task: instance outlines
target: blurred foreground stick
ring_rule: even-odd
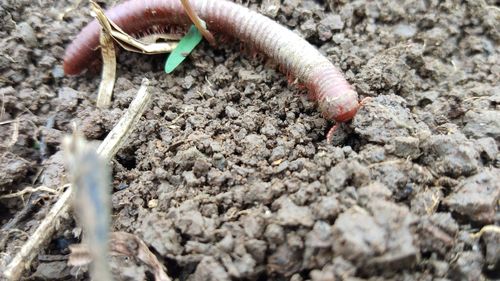
[[[95,147],[88,142],[76,130],[72,136],[67,136],[64,140],[64,154],[66,162],[66,168],[70,178],[74,193],[73,197],[74,215],[76,215],[78,224],[83,228],[83,239],[87,246],[92,261],[91,272],[91,280],[111,281],[112,277],[108,262],[109,252],[109,247],[108,243],[109,237],[110,211],[110,198],[111,190],[110,185],[111,181],[110,176],[111,172],[107,164],[108,161],[97,153]]]
[[[57,226],[61,217],[67,214],[71,201],[71,196],[73,187],[70,185],[53,206],[35,231],[21,248],[16,255],[8,265],[3,273],[5,278],[12,280],[19,280],[24,270],[28,269],[33,259],[38,253],[41,247],[50,240]],[[136,97],[132,102],[124,115],[115,126],[100,145],[97,150],[98,154],[109,162],[121,147],[128,137],[137,123],[150,102],[152,95],[147,89],[149,82],[147,79],[143,79],[142,84]]]

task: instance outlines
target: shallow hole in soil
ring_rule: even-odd
[[[10,213],[10,209],[2,204],[0,204],[0,221],[7,221],[11,219],[12,218],[12,214]]]
[[[126,169],[131,170],[137,167],[137,160],[135,157],[131,156],[129,156],[117,155],[115,159],[119,163]]]

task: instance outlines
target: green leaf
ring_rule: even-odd
[[[170,73],[179,65],[180,65],[191,52],[201,41],[203,37],[196,27],[192,25],[187,33],[180,41],[178,45],[172,52],[169,56],[166,62],[165,67],[165,72]]]

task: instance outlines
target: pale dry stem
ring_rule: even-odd
[[[116,54],[114,45],[112,37],[108,34],[102,30],[100,35],[100,39],[101,51],[103,62],[102,75],[97,98],[96,106],[100,108],[108,108],[111,104],[112,95],[115,82],[116,78]]]

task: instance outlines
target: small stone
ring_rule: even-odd
[[[234,107],[230,106],[226,106],[225,111],[226,115],[230,118],[236,118],[240,116],[240,114]]]
[[[57,79],[65,77],[64,76],[64,70],[62,66],[61,65],[57,65],[53,67],[52,72],[52,76]]]
[[[375,198],[382,199],[387,199],[391,197],[392,193],[387,186],[379,182],[373,182],[368,185],[369,186],[364,186],[358,189],[359,202],[363,205],[365,205],[369,202]]]
[[[280,0],[263,0],[260,9],[261,13],[271,18],[275,18],[277,16],[280,9],[281,3],[280,5]]]
[[[220,153],[215,153],[213,157],[213,163],[216,168],[220,170],[224,170],[224,169],[226,165],[226,161],[224,155]]]
[[[235,244],[235,242],[233,236],[230,234],[226,234],[223,239],[219,241],[216,245],[219,248],[227,252],[229,252],[233,251]]]
[[[301,225],[309,227],[313,225],[314,221],[313,216],[311,210],[307,207],[298,206],[293,203],[290,199],[286,197],[281,197],[279,201],[280,208],[276,216],[278,223],[288,226],[296,226]]]
[[[300,26],[300,29],[305,38],[309,38],[310,37],[316,33],[316,25],[315,21],[311,18],[307,20]]]
[[[326,220],[330,220],[336,218],[340,212],[340,205],[336,197],[334,196],[327,196],[329,197],[324,197],[320,199],[318,203],[313,203],[312,208],[313,212],[317,218]]]
[[[71,88],[67,87],[63,87],[58,91],[58,95],[57,99],[60,105],[67,109],[71,109],[77,106],[78,101],[77,99],[79,95],[79,92]]]
[[[193,173],[194,173],[196,177],[201,177],[206,175],[210,169],[210,164],[204,159],[198,159],[200,160],[196,160],[193,166]]]
[[[242,218],[241,221],[243,223],[246,236],[253,238],[259,238],[264,231],[265,222],[263,221],[262,217],[253,215],[249,215]]]
[[[275,137],[277,134],[277,129],[269,122],[265,122],[263,127],[261,128],[260,133],[261,133],[268,137]]]
[[[39,278],[43,280],[65,280],[70,279],[70,269],[65,261],[54,261],[56,262],[39,263],[35,272],[32,277]]]
[[[195,79],[190,75],[187,76],[183,79],[182,86],[184,89],[190,89],[195,81]]]
[[[241,69],[238,73],[239,77],[242,81],[248,81],[257,82],[261,80],[262,78],[262,76],[258,74],[257,75],[254,71],[250,70]]]
[[[52,66],[58,61],[52,56],[46,55],[42,57],[39,62],[39,66],[47,67],[47,68]]]
[[[413,37],[416,34],[417,30],[413,25],[410,25],[402,23],[396,25],[393,30],[394,34],[398,36],[406,39],[407,38]]]
[[[246,136],[244,140],[246,146],[251,149],[252,148],[263,146],[265,146],[264,138],[256,134],[250,134]]]
[[[286,155],[285,147],[283,146],[278,146],[273,149],[270,158],[268,159],[272,162],[283,159]]]
[[[340,15],[329,15],[320,21],[321,26],[322,25],[323,25],[332,30],[340,30],[344,28],[344,23],[341,18]]]
[[[196,160],[197,160],[205,158],[205,155],[199,151],[196,147],[193,146],[185,150],[178,151],[176,155],[174,157],[174,161],[178,164],[180,169],[182,170],[186,170],[192,168]]]
[[[330,248],[332,245],[333,239],[331,225],[324,221],[316,221],[312,230],[306,235],[306,239],[305,243],[307,247],[318,248]]]
[[[182,175],[185,181],[186,185],[187,186],[191,187],[196,186],[200,183],[198,179],[196,177],[192,171],[186,171],[182,173]]]
[[[148,201],[148,205],[147,203],[148,208],[152,209],[157,207],[158,205],[158,201],[159,203],[158,199],[152,199]]]
[[[38,45],[36,34],[32,27],[26,22],[21,22],[16,25],[16,33],[18,37],[18,38],[22,39],[27,46],[31,48],[36,48]]]
[[[370,163],[378,163],[384,161],[386,157],[386,152],[384,148],[382,146],[376,145],[367,144],[364,148],[360,153],[361,159],[364,159]]]
[[[333,32],[335,30],[339,30],[343,29],[344,25],[343,21],[339,15],[329,15],[327,16],[321,20],[317,28],[319,37],[322,41],[326,41],[332,38]]]

